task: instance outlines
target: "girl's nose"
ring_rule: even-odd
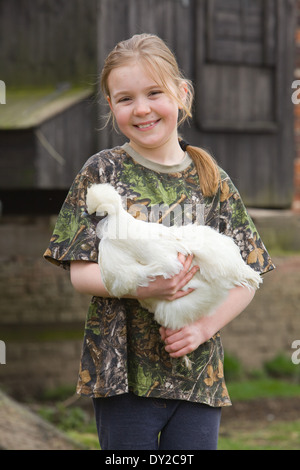
[[[145,99],[140,99],[136,100],[134,108],[134,114],[138,116],[147,114],[152,111],[151,110],[149,105]]]

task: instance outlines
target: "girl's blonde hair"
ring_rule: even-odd
[[[167,93],[171,95],[177,102],[179,107],[179,115],[178,126],[193,115],[191,111],[194,95],[194,89],[191,81],[185,78],[179,68],[175,57],[164,41],[157,36],[152,34],[138,34],[127,40],[119,42],[106,58],[100,78],[101,89],[105,97],[110,97],[110,91],[108,85],[108,79],[110,74],[113,69],[126,65],[131,61],[137,60],[145,66],[151,77],[165,88]],[[204,196],[212,196],[217,192],[220,181],[220,175],[218,167],[212,156],[203,149],[189,145],[185,146],[196,167],[198,174],[200,183],[200,187]],[[183,98],[182,88],[186,91]],[[178,90],[175,94],[173,89]],[[113,117],[111,112],[109,118]]]

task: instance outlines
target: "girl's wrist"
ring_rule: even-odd
[[[218,330],[215,331],[215,327],[212,321],[212,316],[207,316],[209,317],[202,317],[198,320],[196,322],[197,325],[200,330],[202,341],[202,343],[204,343],[210,339],[215,335]]]

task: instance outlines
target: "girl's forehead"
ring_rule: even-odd
[[[147,78],[157,81],[159,80],[159,73],[155,72],[154,68],[149,65],[143,61],[132,60],[132,61],[122,64],[115,68],[111,71],[111,74],[114,73],[117,75],[129,75],[136,76],[136,74],[138,74]]]
[[[108,77],[108,83],[110,90],[112,86],[124,84],[124,80],[127,80],[133,83],[132,84],[138,80],[142,80],[148,86],[153,85],[153,86],[157,85],[161,87],[168,88],[172,85],[169,77],[164,77],[163,71],[158,72],[153,66],[146,61],[142,60],[139,61],[135,59],[120,65],[111,71]]]

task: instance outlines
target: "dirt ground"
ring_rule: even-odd
[[[0,450],[76,450],[80,447],[57,429],[41,418],[27,407],[17,402],[6,395],[0,390]]]
[[[279,421],[289,421],[300,420],[300,397],[295,397],[291,398],[285,398],[252,400],[251,402],[236,402],[230,407],[222,409],[221,433],[226,431],[228,429],[236,429],[251,430],[262,426],[267,423]]]

